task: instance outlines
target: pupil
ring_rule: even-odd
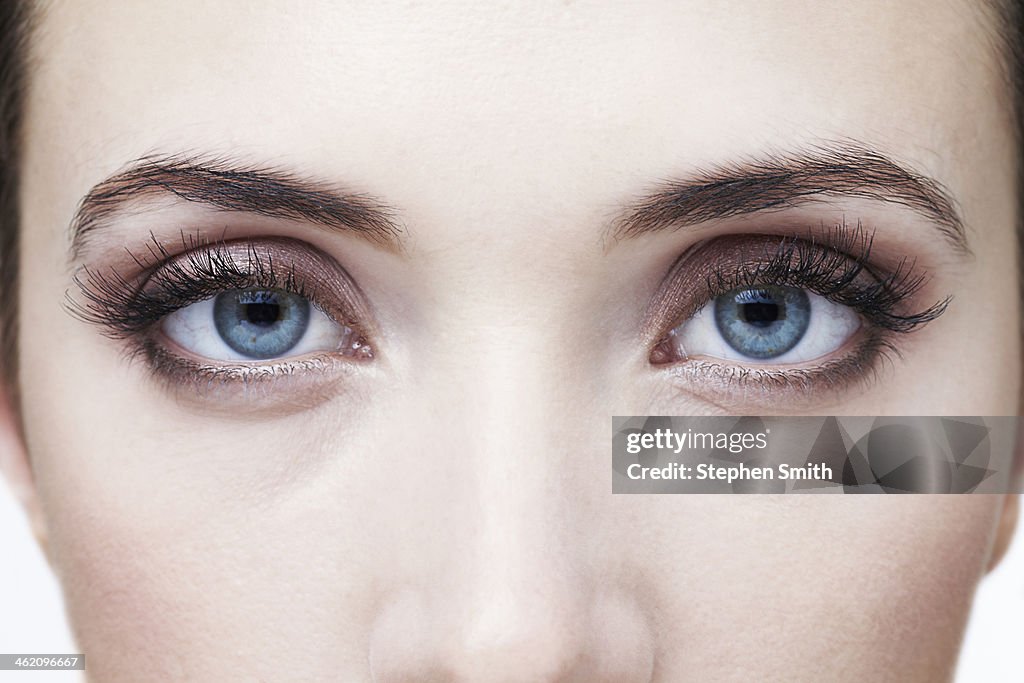
[[[759,327],[765,327],[769,326],[780,319],[780,309],[779,305],[774,303],[759,302],[757,303],[748,303],[740,306],[743,318],[746,323]]]
[[[275,303],[253,303],[245,305],[245,311],[246,319],[249,323],[260,326],[269,326],[277,323],[280,317],[280,306]]]

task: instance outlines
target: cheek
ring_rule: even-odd
[[[794,671],[819,671],[822,679],[877,680],[880,670],[928,672],[935,681],[951,674],[976,584],[982,575],[1002,497],[985,495],[823,496],[742,496],[706,497],[693,503],[687,531],[664,536],[660,550],[650,549],[651,569],[666,584],[680,588],[662,594],[663,629],[686,650],[681,657],[692,664],[730,661],[739,669],[779,675],[783,681]]]
[[[173,440],[155,438],[132,425],[107,422],[76,430],[74,440],[40,427],[32,430],[33,456],[56,570],[61,578],[74,633],[82,650],[90,655],[90,671],[95,680],[230,680],[247,672],[253,680],[275,666],[290,670],[274,653],[316,661],[340,671],[358,668],[359,647],[338,651],[335,644],[358,642],[373,604],[374,551],[360,530],[367,525],[345,526],[355,512],[337,490],[320,482],[332,477],[312,476],[314,466],[284,468],[282,454],[314,453],[316,448],[292,438],[224,429],[217,433],[182,429]],[[242,661],[260,669],[247,671]]]

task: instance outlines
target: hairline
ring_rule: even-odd
[[[31,51],[27,45],[38,21],[38,8],[29,0],[9,0],[0,11],[0,111],[0,391],[4,392],[12,407],[20,414],[18,371],[18,315],[20,220],[19,192],[21,169],[22,122]]]

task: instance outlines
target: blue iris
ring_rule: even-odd
[[[246,357],[256,359],[266,359],[280,356],[296,346],[304,335],[309,325],[310,313],[310,302],[305,298],[285,291],[248,289],[226,291],[215,297],[213,310],[214,322],[221,337],[232,349]]]
[[[722,336],[733,349],[747,357],[765,359],[777,357],[792,349],[802,338],[808,329],[810,318],[810,300],[805,291],[795,287],[771,286],[732,290],[716,298],[714,304],[714,315],[716,324]]]

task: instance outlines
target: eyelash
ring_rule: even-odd
[[[873,264],[872,249],[875,236],[859,223],[854,228],[843,223],[831,227],[818,237],[767,236],[762,238],[763,256],[730,269],[716,267],[704,277],[702,303],[679,316],[659,335],[650,355],[652,364],[670,366],[677,375],[688,376],[697,381],[718,380],[731,389],[745,390],[754,387],[770,393],[789,389],[805,392],[822,387],[843,388],[856,381],[868,381],[876,375],[882,362],[901,355],[893,336],[912,332],[941,316],[953,298],[948,296],[924,308],[907,311],[908,303],[918,296],[927,283],[927,275],[918,270],[913,260],[903,257],[882,276]],[[666,360],[668,354],[660,351],[667,342],[668,335],[715,299],[731,290],[767,286],[787,286],[805,289],[836,303],[850,307],[868,323],[856,348],[844,358],[830,359],[813,367],[797,368],[741,365],[731,361],[702,359]],[[677,263],[686,263],[686,253]]]
[[[131,254],[136,263],[151,273],[140,286],[133,285],[114,270],[104,273],[86,267],[73,279],[87,301],[83,304],[72,299],[68,304],[74,315],[85,322],[102,326],[109,337],[126,339],[143,332],[168,315],[184,307],[211,297],[225,290],[251,288],[284,290],[310,299],[315,305],[319,300],[316,290],[308,287],[292,266],[282,275],[272,261],[266,263],[252,242],[247,244],[248,266],[243,268],[227,253],[227,243],[206,244],[182,237],[189,250],[176,260],[154,237],[149,245],[150,258],[145,260]]]
[[[742,265],[731,273],[716,271],[708,276],[705,283],[711,299],[735,288],[784,285],[804,288],[836,303],[853,308],[874,326],[897,333],[908,333],[942,315],[952,299],[948,296],[923,310],[905,314],[898,313],[901,306],[918,294],[927,281],[926,275],[916,271],[913,261],[904,256],[887,275],[880,278],[870,265],[874,234],[859,225],[853,229],[841,223],[828,231],[823,239],[784,237],[779,240],[775,253],[751,267]],[[864,275],[874,281],[865,286],[856,284]]]
[[[84,299],[80,301],[68,294],[66,306],[74,317],[101,328],[108,337],[131,342],[128,356],[143,355],[156,375],[175,383],[191,382],[205,385],[236,383],[244,384],[313,372],[325,372],[336,365],[327,354],[306,358],[284,359],[256,364],[203,363],[183,357],[167,349],[152,332],[170,314],[228,290],[253,288],[285,291],[305,298],[337,323],[359,331],[362,324],[351,315],[342,315],[322,297],[318,289],[299,273],[294,264],[282,265],[269,254],[263,254],[257,241],[210,242],[182,233],[182,255],[174,255],[153,236],[143,257],[129,251],[129,255],[143,273],[131,282],[113,268],[103,272],[84,266],[73,278]],[[239,248],[246,251],[240,262],[237,255]],[[362,357],[373,357],[369,346],[362,349],[368,352]]]

